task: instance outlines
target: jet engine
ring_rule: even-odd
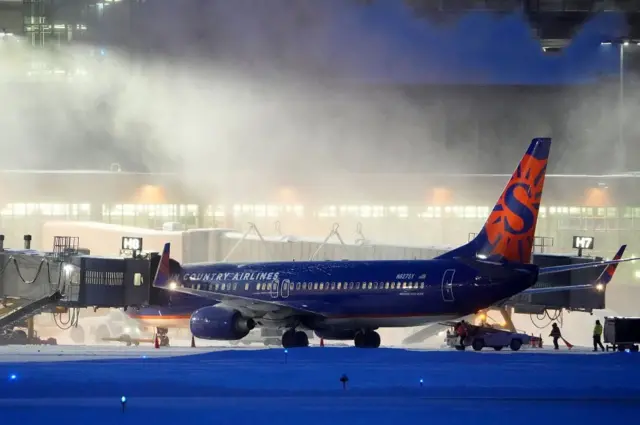
[[[238,311],[233,309],[217,306],[208,306],[199,309],[192,313],[190,320],[190,331],[196,338],[212,340],[238,340],[244,338],[255,326],[255,321],[250,318],[246,318]]]

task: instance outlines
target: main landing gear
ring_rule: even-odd
[[[359,348],[377,348],[380,346],[381,340],[380,336],[377,332],[373,331],[358,331],[355,336],[354,341],[355,346]]]
[[[309,347],[309,342],[308,337],[306,333],[302,331],[297,331],[294,329],[290,329],[285,332],[282,336],[282,344],[283,348],[288,348]]]

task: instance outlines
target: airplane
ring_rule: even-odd
[[[593,282],[588,284],[557,286],[551,286],[534,288],[530,291],[524,291],[524,294],[537,294],[564,291],[583,290],[590,289],[599,292],[604,292],[611,281],[614,275],[619,263],[613,263],[605,267],[597,279]],[[479,316],[486,320],[489,310],[497,310],[502,314],[504,321],[503,327],[513,332],[516,332],[515,326],[506,309],[518,303],[512,298],[501,301],[485,310],[481,310],[463,319],[473,322],[475,317]],[[413,344],[420,343],[452,326],[452,322],[442,322],[428,325],[422,328],[405,338],[401,344]],[[620,260],[627,246],[622,244],[612,260]]]
[[[540,267],[530,263],[537,220],[551,145],[551,138],[537,138],[532,141],[481,230],[474,239],[461,246],[429,260],[315,261],[241,263],[195,263],[181,265],[177,274],[170,274],[170,243],[165,244],[153,283],[154,287],[192,295],[219,302],[194,311],[190,318],[190,330],[194,337],[212,340],[239,340],[257,326],[269,328],[286,329],[282,336],[282,347],[308,347],[308,337],[301,329],[312,330],[320,338],[328,340],[353,340],[357,348],[378,348],[381,342],[377,329],[383,327],[408,327],[457,319],[487,308],[522,292],[535,292],[533,286],[543,275],[630,261],[636,258],[546,267]]]
[[[189,329],[189,323],[192,313],[200,308],[217,304],[217,302],[209,299],[177,292],[179,293],[172,293],[168,304],[160,306],[150,306],[135,308],[130,308],[125,311],[126,315],[141,327],[155,329],[161,346],[169,346],[168,329]],[[593,283],[578,285],[543,287],[524,293],[539,293],[590,289],[600,292],[604,291],[614,275],[619,263],[614,263],[605,267],[599,277]],[[419,343],[450,326],[450,321],[431,325],[421,329],[403,340],[403,344]],[[512,300],[507,299],[487,309],[476,312],[472,316],[484,314],[489,310],[494,309],[502,310],[509,305]],[[617,260],[621,259],[627,246],[623,244],[612,259]],[[505,318],[507,325],[512,321]]]

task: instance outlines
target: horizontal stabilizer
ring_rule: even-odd
[[[544,275],[557,273],[576,270],[597,267],[631,261],[640,260],[637,256],[636,258],[631,258],[616,260],[602,261],[598,261],[590,263],[576,264],[553,266],[548,267],[540,268],[539,275]]]
[[[493,279],[500,279],[513,278],[515,274],[520,273],[525,274],[529,274],[537,270],[537,266],[526,264],[516,264],[505,262],[499,262],[476,259],[459,257],[456,257],[455,260],[468,266],[477,271],[480,276]]]

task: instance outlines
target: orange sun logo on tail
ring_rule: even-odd
[[[550,144],[550,139],[535,139],[516,169],[485,224],[482,232],[486,238],[478,253],[490,257],[497,257],[510,261],[525,263],[530,262],[533,246],[538,213],[542,196]]]

